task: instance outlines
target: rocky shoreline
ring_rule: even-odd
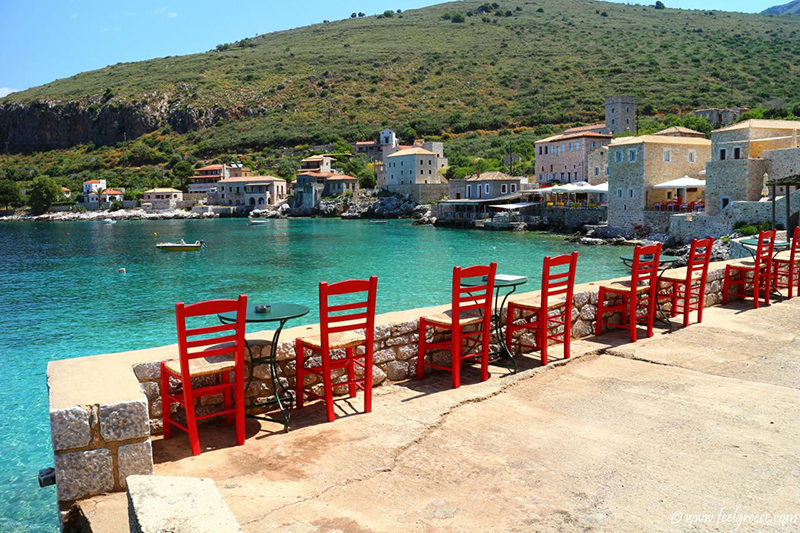
[[[123,220],[156,220],[179,219],[200,219],[219,218],[216,213],[199,213],[180,210],[152,211],[146,211],[142,209],[121,209],[114,211],[103,210],[80,212],[61,212],[47,213],[40,215],[18,214],[0,217],[0,222],[21,222],[30,221],[37,222],[102,221],[108,219],[116,221]]]

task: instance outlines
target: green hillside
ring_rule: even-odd
[[[406,12],[337,21],[246,39],[206,53],[115,65],[10,95],[1,102],[30,104],[36,100],[77,101],[85,108],[137,106],[147,110],[168,107],[180,131],[216,124],[191,138],[206,154],[245,147],[288,145],[327,140],[336,134],[346,138],[371,134],[385,124],[393,126],[404,138],[484,129],[584,122],[600,119],[605,96],[621,93],[636,95],[643,114],[675,112],[701,106],[757,105],[777,99],[797,100],[800,93],[800,18],[679,10],[580,0],[502,0],[495,9],[479,1],[454,2]]]

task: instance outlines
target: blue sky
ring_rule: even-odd
[[[13,90],[20,90],[112,64],[166,56],[207,51],[216,45],[263,33],[348,17],[353,12],[363,11],[369,16],[390,9],[412,9],[441,2],[425,0],[297,0],[290,2],[271,0],[238,0],[228,1],[188,0],[134,1],[96,0],[0,0],[0,98]],[[664,0],[668,7],[714,9],[756,12],[789,0]]]

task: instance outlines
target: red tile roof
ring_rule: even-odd
[[[125,194],[122,192],[117,190],[111,189],[107,189],[102,192],[102,195],[120,195]]]
[[[570,134],[578,132],[594,130],[599,129],[604,129],[607,127],[603,122],[599,124],[581,126],[570,128],[564,130],[563,134]]]
[[[358,141],[354,144],[357,146],[369,146],[376,145],[379,143],[376,141]]]
[[[99,180],[87,180],[89,181],[85,181],[84,184],[98,184],[102,182]]]

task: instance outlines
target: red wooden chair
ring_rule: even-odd
[[[727,304],[729,297],[729,292],[732,287],[737,291],[733,295],[741,298],[752,297],[754,302],[754,308],[759,308],[759,300],[763,297],[764,304],[768,306],[770,302],[770,289],[772,261],[775,237],[775,230],[759,232],[757,250],[754,258],[740,261],[736,263],[726,265],[723,286],[722,301],[723,305]],[[752,292],[748,294],[748,285],[752,286]],[[732,273],[738,273],[738,278],[733,278]]]
[[[683,314],[683,326],[689,326],[689,316],[691,311],[697,311],[697,318],[698,324],[702,321],[708,270],[714,239],[708,238],[704,239],[694,239],[691,244],[688,262],[684,272],[678,269],[665,272],[660,279],[660,283],[670,283],[672,292],[668,295],[658,296],[662,300],[669,300],[671,304],[671,316],[676,317],[679,313]]]
[[[178,336],[179,359],[161,361],[161,388],[163,431],[164,440],[172,438],[172,425],[188,432],[192,454],[198,456],[201,452],[196,421],[225,414],[227,424],[231,425],[235,417],[237,445],[243,445],[245,440],[244,414],[244,357],[247,296],[241,294],[237,300],[215,300],[186,305],[182,302],[175,304]],[[215,315],[236,311],[237,320],[233,323],[187,329],[186,318]],[[224,410],[200,416],[195,415],[195,398],[222,393]],[[208,386],[193,388],[191,378],[210,375],[219,375],[220,383]],[[184,407],[186,415],[186,427],[172,419],[171,403],[178,403]],[[170,376],[180,379],[182,389],[174,394],[170,389]],[[190,349],[208,347],[191,353]],[[189,338],[203,336],[195,341]],[[221,336],[207,337],[224,332]],[[234,374],[232,381],[229,375],[230,371]]]
[[[779,289],[788,288],[788,298],[791,299],[794,294],[794,288],[797,287],[800,291],[800,225],[794,230],[790,249],[777,254],[773,259],[773,264],[774,278],[773,283],[774,287]]]
[[[599,287],[596,327],[596,336],[601,335],[603,325],[621,328],[629,330],[631,342],[635,342],[637,338],[637,324],[643,322],[647,325],[647,337],[652,337],[657,291],[657,279],[659,262],[662,244],[658,243],[653,245],[637,246],[634,251],[634,258],[631,277],[630,281],[617,282]],[[621,319],[619,324],[611,323],[602,321],[606,312],[621,312]],[[608,306],[605,302],[606,297],[609,293],[622,299],[621,304],[614,306]],[[645,314],[639,313],[644,308]]]
[[[364,391],[364,411],[369,414],[372,409],[373,356],[374,346],[374,325],[378,277],[373,276],[367,280],[348,280],[329,284],[323,281],[319,285],[320,319],[320,335],[295,339],[296,369],[296,380],[295,389],[297,408],[303,408],[305,396],[325,401],[327,419],[330,423],[335,420],[333,397],[333,387],[347,386],[350,398],[356,397],[357,388]],[[319,396],[305,387],[304,377],[309,374],[316,374],[323,381],[323,396]],[[331,297],[359,294],[366,292],[366,300],[347,303],[331,304]],[[306,366],[305,349],[320,354],[321,364],[313,366]],[[332,370],[346,369],[347,381],[333,383]],[[344,357],[332,357],[331,350],[344,350]],[[356,378],[356,365],[363,370],[363,377]],[[359,355],[355,349],[359,346],[364,346],[364,353]]]
[[[562,341],[564,345],[564,358],[570,358],[570,342],[572,326],[572,303],[578,251],[552,258],[548,256],[544,258],[541,294],[533,298],[513,301],[508,304],[506,326],[506,345],[510,348],[515,344],[522,347],[540,351],[542,365],[548,365],[548,345],[550,340]],[[534,344],[524,344],[521,339],[515,343],[513,334],[522,329],[535,331]],[[521,323],[515,323],[517,310],[522,311],[533,311],[533,314]],[[560,333],[549,329],[554,326],[564,326]],[[557,272],[565,267],[565,271]]]
[[[481,358],[481,381],[488,381],[488,356],[491,331],[492,301],[497,264],[493,262],[488,266],[477,265],[465,268],[455,267],[453,272],[452,299],[451,309],[443,313],[419,318],[419,333],[417,367],[417,379],[423,379],[425,366],[452,372],[452,388],[460,387],[461,360]],[[451,350],[451,366],[447,367],[424,361],[428,349],[446,349]],[[449,330],[452,338],[439,342],[428,342],[426,337],[428,325],[435,329]],[[479,339],[481,349],[476,354],[470,351],[464,354],[464,341]],[[482,276],[486,283],[479,286],[461,287],[462,279]],[[475,331],[463,331],[467,326],[478,326]]]

